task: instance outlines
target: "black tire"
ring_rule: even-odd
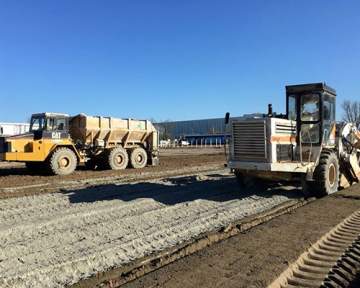
[[[110,169],[115,170],[121,170],[125,169],[128,165],[129,159],[128,155],[126,151],[123,147],[117,147],[111,149],[108,155],[108,165]]]
[[[314,175],[315,184],[314,182],[315,193],[319,196],[324,196],[329,195],[338,191],[339,187],[340,172],[339,171],[339,163],[337,155],[333,152],[326,151],[322,153],[320,158],[319,163],[315,170]]]
[[[130,163],[131,167],[135,169],[139,169],[143,168],[147,165],[148,157],[147,153],[144,148],[138,147],[133,149],[132,149],[130,153]]]
[[[77,158],[74,152],[70,149],[65,147],[60,147],[62,148],[57,148],[51,155],[48,161],[48,166],[50,173],[54,174],[55,175],[68,175],[74,172],[77,166]]]

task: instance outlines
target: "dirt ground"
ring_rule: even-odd
[[[172,149],[161,152],[160,157],[160,165],[155,167],[147,167],[139,170],[129,169],[119,171],[103,170],[94,171],[92,170],[87,170],[83,167],[79,167],[73,174],[66,176],[53,176],[37,174],[30,171],[25,168],[24,164],[20,163],[12,163],[0,162],[0,189],[30,185],[45,184],[49,186],[54,185],[58,185],[59,182],[84,180],[98,178],[125,176],[133,176],[146,174],[150,175],[165,171],[176,171],[181,169],[186,173],[186,169],[196,166],[203,166],[216,165],[222,166],[225,162],[225,157],[222,149],[196,149],[186,150]],[[30,195],[28,193],[23,195]]]
[[[96,272],[101,272],[126,265],[148,256],[157,254],[192,240],[208,232],[227,227],[232,223],[258,214],[279,206],[302,198],[302,194],[293,190],[289,191],[285,185],[276,190],[246,191],[241,192],[234,176],[225,168],[207,173],[196,173],[192,176],[157,179],[141,182],[109,184],[26,197],[17,197],[1,200],[0,219],[0,287],[15,287],[19,288],[36,287],[62,287],[74,284],[83,279],[94,276]]]
[[[1,200],[0,219],[0,269],[4,282],[2,287],[36,287],[36,283],[56,283],[61,288],[63,282],[70,284],[97,271],[119,265],[142,255],[169,247],[214,227],[272,207],[278,203],[301,197],[298,191],[270,191],[258,194],[241,194],[233,176],[224,174],[226,169],[219,170],[226,161],[222,150],[168,150],[162,153],[160,166],[138,170],[112,171],[92,171],[80,170],[66,177],[37,175],[30,174],[22,164],[0,163],[0,195],[4,189],[28,186],[32,196]],[[123,286],[127,288],[158,287],[265,287],[273,280],[308,247],[343,219],[360,207],[360,186],[355,186],[336,194],[319,200],[250,230],[246,233],[235,236],[175,262]],[[72,182],[85,183],[83,188],[59,189],[57,193],[37,195],[41,184],[57,188]],[[181,175],[192,172],[193,176],[177,178],[149,178],[169,172]],[[195,173],[193,167],[213,167],[211,172]],[[110,182],[101,185],[95,184],[90,179],[106,179]],[[123,176],[131,176],[132,182],[122,183]],[[127,225],[129,220],[133,221],[133,225]]]
[[[184,258],[123,286],[127,288],[154,287],[181,288],[190,287],[265,287],[270,283],[287,268],[289,263],[293,262],[308,248],[333,227],[356,210],[360,209],[360,184],[331,196],[318,200],[298,209],[292,213],[281,216],[269,222],[252,229],[245,234],[241,234],[214,245],[190,256]]]

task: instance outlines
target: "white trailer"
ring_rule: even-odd
[[[29,131],[30,124],[26,123],[12,123],[0,122],[0,136],[9,136],[23,134]]]

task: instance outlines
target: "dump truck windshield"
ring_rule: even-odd
[[[35,131],[44,130],[44,129],[46,125],[46,120],[45,116],[38,116],[34,117],[34,115],[31,119],[30,126],[30,131]]]

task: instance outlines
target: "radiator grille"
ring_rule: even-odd
[[[232,123],[234,152],[234,156],[235,160],[249,161],[266,162],[267,158],[266,135],[266,127],[265,120],[260,120],[256,121],[241,121]]]

